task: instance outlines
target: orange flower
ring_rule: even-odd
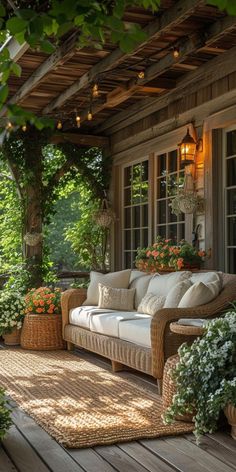
[[[39,304],[40,303],[36,300],[33,301],[33,302],[35,306],[38,306]]]
[[[43,311],[43,309],[41,308],[37,308],[36,311],[38,313],[42,313]]]
[[[49,308],[47,311],[47,313],[52,314],[53,312],[53,310]]]
[[[52,309],[52,311],[55,307],[54,303],[53,305],[52,303],[49,307],[49,309]]]
[[[40,306],[44,306],[44,300],[40,300],[39,302]]]
[[[177,262],[178,270],[180,270],[184,265],[183,258],[178,258]]]

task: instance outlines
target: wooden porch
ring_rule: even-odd
[[[124,472],[171,472],[175,471],[182,472],[223,472],[232,472],[236,470],[236,444],[227,431],[221,431],[214,434],[205,436],[200,446],[197,446],[193,435],[143,440],[107,446],[102,446],[84,449],[64,449],[27,415],[12,402],[13,410],[13,419],[14,423],[0,450],[0,472],[30,472],[34,471],[41,472],[110,472],[115,471]],[[134,383],[144,385],[152,390],[156,389],[156,385],[148,378],[140,374],[131,372],[121,372],[119,376],[128,376]],[[102,366],[106,369],[110,369],[109,363],[102,359],[80,351],[79,355]]]

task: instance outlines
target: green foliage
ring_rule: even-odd
[[[216,428],[220,413],[229,402],[236,406],[236,374],[235,370],[236,362],[236,307],[222,318],[212,320],[207,323],[203,337],[195,340],[191,346],[184,343],[179,349],[180,360],[176,367],[172,372],[173,378],[176,384],[177,392],[173,399],[172,406],[168,408],[164,416],[167,423],[171,423],[177,415],[184,415],[187,413],[193,413],[194,417],[195,429],[194,433],[199,441],[200,436],[208,432],[212,433]]]
[[[0,389],[0,440],[2,440],[5,436],[7,432],[12,424],[11,416],[11,412],[8,406],[8,403],[5,397],[5,393],[3,389],[1,387]]]
[[[15,327],[18,331],[22,327],[24,316],[24,299],[23,295],[19,292],[14,290],[7,290],[5,289],[0,291],[0,335],[11,333]]]
[[[86,270],[103,270],[106,268],[107,256],[107,229],[97,225],[94,220],[94,215],[100,204],[100,201],[92,199],[92,193],[86,186],[80,185],[79,190],[80,194],[80,198],[78,206],[81,213],[80,219],[76,222],[70,225],[69,229],[65,232],[66,236],[66,240],[70,242],[74,251],[77,256],[77,262],[80,267]]]
[[[206,3],[217,6],[218,8],[222,10],[226,10],[229,15],[236,15],[236,4],[235,0],[208,0],[208,2]]]

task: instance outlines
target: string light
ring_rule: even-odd
[[[63,125],[62,124],[61,120],[58,120],[56,127],[58,130],[61,130]]]
[[[178,47],[174,47],[173,50],[173,55],[176,60],[179,56],[180,54],[179,48]]]
[[[89,120],[90,122],[93,118],[92,112],[90,108],[87,115],[88,122]]]
[[[27,127],[25,123],[22,127],[22,131],[25,132],[27,131]]]
[[[98,83],[95,83],[92,88],[92,94],[93,98],[97,98],[99,96],[99,92]]]
[[[11,122],[9,121],[8,120],[6,127],[6,129],[10,131],[11,129],[12,131],[13,126]]]
[[[145,77],[145,72],[146,71],[142,70],[137,73],[139,74],[137,74],[139,79],[144,79]]]
[[[81,118],[77,112],[76,113],[76,118],[75,116],[76,123],[78,128],[80,128],[81,122]]]

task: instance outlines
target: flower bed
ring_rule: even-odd
[[[145,248],[139,248],[137,252],[136,261],[136,266],[139,270],[143,270],[149,272],[168,271],[175,271],[183,269],[189,270],[190,269],[199,269],[201,262],[203,262],[206,255],[205,251],[199,250],[188,243],[184,239],[177,244],[175,244],[173,240],[158,237],[156,242],[152,245]]]

